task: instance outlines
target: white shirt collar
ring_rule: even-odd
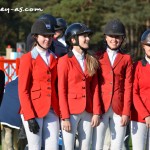
[[[81,54],[79,53],[74,49],[72,51],[77,59],[83,60],[84,58],[84,53]]]
[[[41,55],[45,55],[46,57],[47,50],[43,50],[39,49],[36,45],[36,48],[39,54]]]
[[[66,48],[67,45],[65,41],[65,37],[63,36],[64,37],[58,38],[59,43],[60,41]]]
[[[117,54],[119,50],[111,50],[111,49],[107,47],[106,51],[109,53],[113,54]]]
[[[112,66],[113,66],[115,59],[119,50],[111,50],[111,49],[107,47],[106,51],[107,51],[110,62]]]

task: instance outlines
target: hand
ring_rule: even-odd
[[[35,134],[39,132],[39,128],[40,129],[38,124],[36,120],[34,118],[29,120],[28,119],[29,130]]]
[[[98,126],[100,123],[100,116],[98,115],[93,115],[91,122],[91,126],[94,127]]]
[[[150,127],[150,116],[147,116],[145,119],[146,125],[149,129]]]
[[[126,126],[128,124],[129,120],[129,116],[125,115],[122,115],[121,120],[121,126]]]
[[[62,120],[62,129],[66,131],[66,132],[70,132],[71,130],[71,124],[69,120]]]

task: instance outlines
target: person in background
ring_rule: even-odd
[[[65,34],[65,38],[66,42],[70,47],[69,53],[60,58],[58,62],[58,83],[59,103],[61,114],[61,122],[63,139],[64,149],[67,150],[74,150],[75,136],[78,131],[79,145],[79,149],[84,150],[90,150],[92,134],[93,127],[96,127],[100,122],[100,117],[99,117],[101,113],[99,96],[98,89],[98,84],[97,71],[99,64],[96,58],[88,53],[89,49],[90,36],[92,32],[85,24],[79,23],[73,23],[66,29]]]
[[[28,150],[41,150],[41,147],[46,150],[47,149],[58,150],[59,130],[59,109],[58,98],[56,90],[57,68],[57,58],[50,48],[55,30],[54,32],[54,27],[50,22],[50,20],[46,19],[39,19],[34,22],[31,29],[31,33],[35,41],[34,45],[31,51],[23,55],[20,61],[19,72],[19,83],[18,81],[19,98],[21,106],[21,110],[20,111],[23,124],[24,125],[28,143]]]
[[[20,114],[18,114],[20,107],[20,103],[18,93],[18,76],[10,82],[5,86],[5,90],[3,98],[1,107],[0,108],[0,121],[3,126],[4,131],[2,136],[3,138],[2,149],[5,150],[14,150],[12,149],[19,150],[19,149],[23,150],[27,144],[26,136],[24,130],[21,119]],[[30,35],[27,36],[26,44],[27,48],[26,47],[25,53],[29,52],[32,47],[32,46],[35,41],[33,40],[29,41],[30,38],[29,37]]]
[[[56,18],[55,32],[54,37],[53,44],[54,42],[55,51],[54,53],[58,56],[60,57],[65,55],[68,51],[68,46],[65,41],[64,33],[67,27],[67,22],[62,18]]]
[[[0,68],[0,107],[2,102],[4,90],[5,82],[5,75],[4,71]],[[1,139],[1,131],[0,134],[0,145],[2,140]],[[1,130],[1,123],[0,125],[0,132]]]
[[[0,71],[0,105],[1,105],[3,97],[4,90],[5,82],[5,74],[3,70],[1,68]]]
[[[134,68],[134,74],[133,93],[133,106],[131,110],[131,131],[132,145],[132,149],[135,150],[149,150],[150,148],[150,77],[149,79],[150,71],[150,29],[146,29],[148,30],[144,31],[141,37],[141,44],[145,54],[144,58],[135,63]]]
[[[6,85],[4,94],[2,102],[0,109],[0,121],[3,126],[4,130],[4,143],[2,143],[6,145],[2,145],[3,150],[19,150],[20,148],[22,149],[25,147],[26,143],[26,141],[22,142],[22,141],[18,139],[19,131],[21,130],[19,130],[22,125],[22,123],[20,115],[18,114],[20,106],[18,94],[18,76],[16,79],[10,82]],[[18,142],[19,140],[19,144]]]
[[[100,65],[99,73],[100,97],[101,102],[102,106],[102,111],[103,113],[101,117],[101,122],[99,126],[94,129],[93,136],[92,150],[102,150],[103,148],[106,129],[109,127],[111,136],[111,150],[122,150],[127,125],[129,121],[130,111],[132,99],[132,60],[130,56],[131,55],[125,54],[123,53],[121,47],[126,35],[125,32],[125,28],[122,22],[118,19],[113,19],[107,23],[104,30],[104,34],[106,43],[106,50],[102,51],[99,57],[99,61]]]

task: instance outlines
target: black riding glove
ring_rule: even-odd
[[[29,130],[35,134],[39,132],[39,128],[40,129],[38,124],[36,120],[34,118],[29,120],[28,119]]]

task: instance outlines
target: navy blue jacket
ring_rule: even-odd
[[[65,47],[62,43],[55,39],[53,41],[54,46],[53,44],[54,48],[54,52],[56,56],[61,57],[68,53],[68,47]]]
[[[18,128],[22,125],[22,123],[21,118],[19,113],[20,105],[18,94],[18,78],[16,78],[16,79],[8,83],[5,88],[5,94],[4,92],[2,103],[0,109],[0,122],[3,124],[5,124],[11,127]]]
[[[4,71],[0,70],[0,106],[2,101],[4,89],[5,81],[5,76]]]

